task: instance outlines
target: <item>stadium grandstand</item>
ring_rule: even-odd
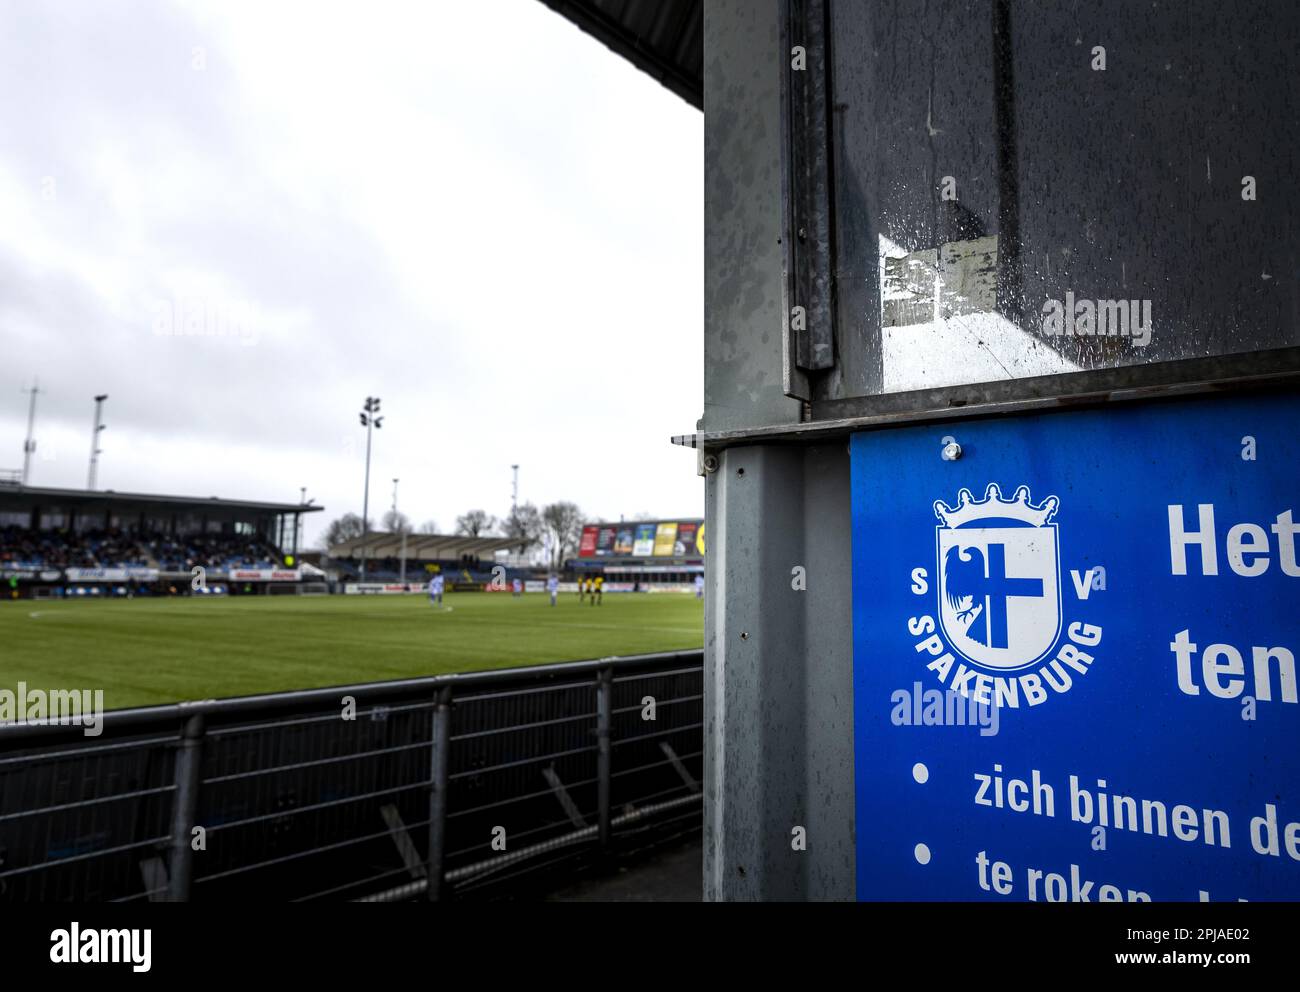
[[[579,578],[596,572],[605,577],[604,590],[608,592],[641,591],[684,591],[692,587],[696,578],[704,575],[705,525],[701,518],[669,520],[586,524],[582,529],[577,558],[568,563],[568,568]]]
[[[297,561],[303,515],[322,510],[322,506],[103,491],[5,486],[0,486],[0,590],[5,598],[100,597],[143,595],[207,594],[324,591],[319,570]]]
[[[346,583],[345,592],[356,593],[420,591],[401,588],[401,584],[420,585],[432,574],[443,574],[451,584],[448,589],[480,589],[492,581],[498,554],[519,548],[519,538],[438,535],[386,532],[373,532],[330,546],[328,554],[327,570]],[[504,578],[524,577],[528,570],[514,567],[516,562],[501,562],[507,569]]]

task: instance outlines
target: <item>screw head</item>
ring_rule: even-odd
[[[956,461],[962,456],[962,449],[959,443],[953,441],[944,446],[941,453],[941,457],[946,461]]]

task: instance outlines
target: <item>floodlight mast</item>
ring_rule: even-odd
[[[393,482],[394,486],[392,510],[392,518],[394,525],[399,527],[401,531],[400,574],[401,583],[406,583],[406,528],[399,522],[397,496],[399,479],[394,477]]]
[[[93,491],[96,486],[98,456],[103,452],[98,446],[99,433],[107,427],[102,422],[102,407],[104,402],[108,397],[107,393],[94,396],[95,404],[95,412],[88,476],[87,489]]]
[[[361,581],[365,581],[366,575],[368,528],[368,502],[372,430],[382,427],[383,416],[378,416],[381,402],[380,398],[368,396],[365,401],[363,412],[359,413],[361,425],[367,429],[366,465],[365,470],[365,489],[363,503],[363,538],[360,574]]]
[[[38,381],[34,380],[32,388],[25,391],[30,394],[29,412],[26,437],[23,445],[24,456],[21,483],[24,487],[28,484],[31,454],[35,451],[36,445],[34,437],[34,420],[37,396],[40,392]]]

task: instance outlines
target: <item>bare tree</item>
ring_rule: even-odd
[[[332,547],[352,539],[361,537],[366,529],[360,515],[353,513],[347,513],[331,522],[324,533],[321,542],[326,550]]]
[[[496,519],[485,511],[478,509],[473,509],[457,518],[456,529],[457,534],[474,537],[478,537],[491,531],[496,524]]]
[[[578,549],[582,531],[583,521],[582,512],[578,506],[571,502],[562,501],[545,506],[541,513],[546,532],[551,537],[551,567],[559,569],[567,557]]]
[[[399,511],[391,509],[385,512],[381,522],[384,530],[396,534],[411,534],[413,530],[410,520],[406,515]]]
[[[503,521],[505,536],[519,540],[516,549],[517,553],[523,554],[541,539],[545,528],[540,511],[530,502],[515,506]]]
[[[436,520],[428,519],[419,526],[419,534],[438,535],[439,529]]]

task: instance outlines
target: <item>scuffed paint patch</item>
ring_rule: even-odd
[[[991,313],[996,311],[996,291],[998,240],[996,234],[971,240],[946,243],[938,247],[899,255],[887,254],[882,245],[882,327],[895,327],[929,323],[935,320],[978,313]]]

